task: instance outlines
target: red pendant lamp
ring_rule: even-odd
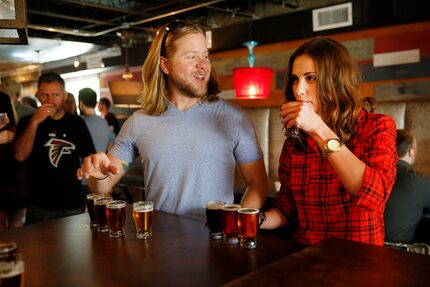
[[[254,67],[254,61],[253,48],[259,43],[255,41],[248,41],[243,44],[249,49],[249,54],[248,59],[249,67],[233,68],[233,77],[235,90],[236,94],[236,98],[241,99],[265,99],[269,98],[270,92],[270,87],[272,75],[272,69],[264,67]]]

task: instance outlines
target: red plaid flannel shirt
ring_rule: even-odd
[[[383,211],[395,180],[397,156],[396,147],[396,128],[395,123],[389,116],[369,113],[363,109],[356,125],[356,134],[345,145],[361,160],[366,164],[362,186],[357,197],[347,191],[337,174],[328,161],[323,159],[320,149],[314,140],[308,136],[307,140],[308,146],[302,150],[295,149],[289,139],[285,140],[282,152],[280,157],[279,178],[281,182],[281,190],[276,194],[275,206],[291,221],[298,220],[298,227],[293,237],[294,241],[306,244],[315,244],[326,238],[340,238],[380,245],[384,244],[384,232]]]

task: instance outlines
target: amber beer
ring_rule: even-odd
[[[124,228],[126,217],[126,202],[123,200],[112,200],[107,203],[106,208],[106,214],[107,220],[109,227],[109,237],[115,237],[115,238],[124,236]]]
[[[238,204],[230,204],[228,205],[224,205],[222,208],[222,223],[225,239],[225,243],[230,244],[237,244],[239,243],[238,232],[238,225],[237,223],[238,219],[238,215],[237,211],[241,206]]]
[[[133,204],[133,218],[135,223],[136,229],[136,237],[139,239],[149,240],[152,236],[152,224],[154,213],[153,203],[149,201],[139,201],[134,203]]]
[[[100,232],[107,232],[109,231],[109,227],[107,222],[106,211],[106,204],[113,199],[110,197],[100,196],[102,197],[96,197],[94,200],[94,205],[95,215],[98,226],[97,231]]]
[[[206,217],[209,230],[209,236],[211,240],[216,240],[223,239],[223,232],[222,219],[221,210],[225,203],[224,201],[209,201],[207,202],[206,203]]]
[[[87,209],[89,214],[90,220],[90,225],[91,229],[97,229],[98,226],[95,213],[94,200],[96,197],[100,197],[104,195],[102,195],[93,193],[86,195],[87,203]]]
[[[240,241],[240,245],[246,248],[251,249],[256,248],[257,244],[257,231],[259,216],[258,218],[259,210],[254,208],[239,208],[238,211],[238,224]]]

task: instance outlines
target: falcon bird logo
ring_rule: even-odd
[[[67,154],[69,154],[76,148],[74,144],[70,142],[60,139],[52,138],[43,146],[49,147],[49,158],[52,165],[57,168],[62,155]]]

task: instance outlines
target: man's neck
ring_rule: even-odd
[[[199,98],[193,97],[178,96],[174,96],[169,98],[170,102],[178,108],[179,110],[184,111],[190,108],[196,104],[197,103],[198,103]]]
[[[89,116],[96,115],[95,108],[85,108],[84,115],[85,117]]]

